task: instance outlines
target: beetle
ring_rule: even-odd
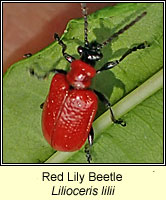
[[[109,110],[113,122],[126,127],[126,123],[121,119],[117,120],[114,116],[109,100],[103,94],[96,90],[90,88],[92,78],[103,71],[111,69],[119,64],[123,59],[134,51],[148,47],[147,42],[144,42],[130,49],[122,55],[120,59],[108,62],[105,64],[98,70],[94,68],[97,61],[101,60],[103,56],[101,49],[121,34],[126,31],[143,17],[147,14],[144,12],[135,19],[115,33],[101,44],[95,41],[89,42],[88,39],[88,24],[86,3],[81,3],[81,7],[84,20],[84,46],[78,46],[77,50],[80,56],[80,60],[77,60],[66,52],[67,47],[56,33],[54,34],[54,38],[62,48],[63,57],[70,63],[70,71],[68,72],[63,70],[53,69],[48,72],[44,77],[44,78],[51,72],[56,72],[52,79],[48,95],[45,101],[40,107],[43,108],[42,117],[42,128],[44,136],[50,145],[55,149],[59,151],[67,151],[67,152],[79,150],[85,143],[88,137],[88,145],[85,149],[87,160],[89,164],[92,159],[90,151],[94,138],[94,133],[92,125],[93,120],[94,120],[98,105],[98,99],[102,101]],[[37,75],[32,69],[30,74]]]

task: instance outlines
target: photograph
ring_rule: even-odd
[[[3,30],[2,39],[3,72],[2,95],[2,151],[2,165],[67,165],[71,164],[94,165],[154,165],[163,165],[165,152],[164,129],[163,84],[164,52],[164,21],[164,4],[160,2],[96,2],[42,2],[4,2],[2,6],[2,26]]]

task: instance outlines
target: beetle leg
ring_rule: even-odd
[[[85,147],[86,158],[87,158],[88,163],[90,163],[92,159],[91,153],[90,150],[93,144],[94,134],[93,128],[92,126],[89,134],[88,137],[88,143]]]
[[[92,158],[90,152],[90,148],[89,144],[86,144],[85,146],[85,150],[87,161],[89,164],[91,162]]]
[[[119,59],[119,63],[120,62],[126,57],[133,52],[138,50],[139,49],[145,49],[146,47],[150,47],[150,46],[147,42],[147,41],[144,42],[138,45],[133,47],[134,48],[131,48],[122,55],[123,56]]]
[[[88,140],[89,146],[92,146],[93,145],[94,135],[94,131],[92,126],[90,132],[88,136]]]
[[[40,106],[41,109],[43,109],[44,103],[44,101]]]
[[[113,111],[111,107],[111,105],[108,99],[101,93],[95,90],[94,91],[95,93],[98,97],[105,105],[107,108],[108,109],[110,110],[111,118],[113,122],[121,125],[122,126],[126,126],[126,122],[125,122],[122,120],[121,119],[117,120],[114,115]]]
[[[23,57],[25,58],[28,58],[32,56],[32,53],[26,53],[26,55],[25,53]]]
[[[139,49],[143,49],[150,46],[146,41],[145,42],[133,47],[134,48],[131,48],[125,52],[119,60],[115,60],[115,61],[108,62],[102,66],[98,71],[97,69],[97,73],[101,73],[99,72],[110,69],[114,67],[120,63],[123,59],[133,52],[138,50]]]
[[[62,41],[57,33],[54,34],[54,38],[57,42],[58,40],[59,45],[63,46],[62,47],[62,53],[65,59],[70,63],[75,60],[75,58],[65,52],[67,47],[66,44],[62,43],[64,42]]]

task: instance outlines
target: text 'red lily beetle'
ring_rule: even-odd
[[[121,120],[116,120],[112,111],[110,102],[107,99],[103,94],[90,88],[92,78],[97,74],[105,70],[111,69],[117,65],[127,56],[138,49],[143,49],[148,46],[146,42],[140,44],[130,49],[118,60],[111,61],[106,63],[98,70],[94,68],[96,61],[99,61],[103,57],[101,49],[119,35],[126,31],[143,17],[147,14],[144,12],[132,21],[110,37],[101,44],[95,42],[88,42],[88,25],[87,16],[86,3],[81,3],[81,6],[84,19],[84,46],[79,46],[77,49],[81,59],[77,60],[66,52],[66,46],[56,33],[54,36],[56,41],[61,45],[64,58],[71,64],[71,68],[69,72],[55,69],[48,71],[57,73],[53,77],[48,95],[45,102],[42,105],[43,110],[42,115],[42,128],[44,136],[50,145],[55,149],[59,151],[67,151],[67,152],[79,150],[84,144],[88,137],[89,146],[85,150],[88,162],[91,161],[90,147],[92,147],[94,135],[92,125],[97,109],[98,103],[98,99],[101,100],[110,111],[111,117],[113,122],[125,126],[126,124]],[[30,74],[36,75],[33,70]]]

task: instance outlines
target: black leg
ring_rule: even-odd
[[[62,53],[65,59],[70,63],[75,60],[75,58],[65,52],[67,47],[66,44],[64,44],[62,40],[61,41],[57,33],[54,34],[54,38],[57,42],[58,40],[59,45],[62,46]]]
[[[100,73],[102,71],[104,71],[112,68],[119,64],[119,62],[120,61],[117,60],[113,61],[106,63],[98,70],[95,72]]]
[[[44,101],[40,106],[41,109],[43,109],[44,103]]]
[[[117,120],[114,115],[112,110],[111,105],[107,98],[101,93],[95,90],[94,91],[100,100],[105,104],[106,108],[110,110],[111,118],[113,122],[121,125],[122,126],[126,126],[126,123],[122,120],[121,119]]]
[[[28,58],[32,56],[32,53],[26,53],[26,55],[25,53],[23,57],[25,58]]]
[[[146,40],[145,42],[133,47],[133,48],[130,49],[122,55],[123,56],[119,59],[119,63],[120,62],[126,57],[133,52],[138,50],[139,49],[145,49],[146,47],[150,47],[150,46],[147,42]]]
[[[151,46],[149,45],[148,44],[145,40],[145,42],[133,47],[134,48],[132,48],[125,52],[119,60],[112,61],[105,64],[98,70],[97,69],[97,73],[101,73],[99,72],[110,69],[114,67],[120,63],[123,59],[133,52],[138,50],[139,49],[146,49],[144,48]]]
[[[90,163],[92,159],[90,150],[93,144],[94,134],[93,128],[92,126],[89,134],[88,137],[88,143],[85,147],[86,158],[87,158],[88,163]]]
[[[88,142],[91,147],[93,145],[94,135],[94,131],[92,126],[89,134],[88,137]]]

